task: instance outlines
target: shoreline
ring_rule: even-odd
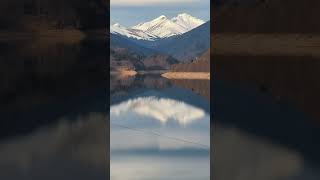
[[[49,30],[37,31],[8,31],[10,30],[4,31],[0,31],[0,41],[12,41],[27,40],[40,39],[49,40],[51,39],[55,41],[77,42],[81,41],[85,39],[105,39],[107,38],[106,33],[102,30],[98,30],[82,31],[78,29],[47,29]]]
[[[110,71],[110,75],[118,76],[123,77],[127,77],[134,76],[138,74],[136,71],[132,70],[123,70],[119,71]]]
[[[215,33],[211,38],[214,43],[212,47],[214,54],[221,55],[248,55],[257,56],[266,55],[289,56],[309,56],[320,57],[320,34],[284,34],[252,33]]]
[[[142,71],[126,70],[123,70],[119,71],[110,71],[110,75],[112,76],[125,77],[130,77],[140,75],[160,75],[165,78],[170,79],[177,79],[196,80],[210,80],[210,72],[179,72],[161,71]]]
[[[210,80],[210,72],[167,72],[161,75],[161,76],[168,79],[179,79],[196,80]]]

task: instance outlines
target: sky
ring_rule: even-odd
[[[142,22],[149,21],[161,15],[166,15],[169,19],[181,13],[187,13],[193,16],[201,19],[205,21],[210,20],[210,0],[111,0],[110,5],[111,3],[111,15],[110,19],[111,24],[115,23],[119,23],[122,25],[129,27],[137,24]]]

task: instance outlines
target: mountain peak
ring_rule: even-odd
[[[185,33],[203,24],[205,22],[200,19],[194,17],[186,13],[180,13],[175,17],[171,19],[168,19],[166,15],[162,15],[152,20],[147,22],[143,22],[131,27],[132,28],[127,28],[126,31],[130,31],[131,36],[132,35],[137,35],[137,33],[143,33],[148,35],[148,39],[150,39],[149,36],[153,39],[158,38],[166,38],[171,36],[180,35]],[[119,27],[123,27],[120,24]]]
[[[159,16],[158,18],[156,18],[153,20],[151,21],[161,21],[169,19],[164,15]]]
[[[164,15],[162,15],[157,18],[158,19],[166,19],[168,18]]]
[[[115,23],[111,25],[114,27],[120,27],[122,26],[118,23]]]
[[[189,14],[185,13],[184,13],[180,13],[179,15],[178,13],[178,17],[194,17]]]

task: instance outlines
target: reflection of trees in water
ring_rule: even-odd
[[[83,42],[79,44],[68,45],[64,44],[47,44],[37,50],[33,46],[39,47],[33,43],[27,44],[21,44],[21,47],[15,44],[8,47],[8,52],[2,55],[0,65],[0,83],[2,88],[0,90],[0,113],[1,139],[8,137],[25,133],[29,133],[38,128],[50,124],[55,123],[58,117],[86,112],[92,110],[100,112],[104,105],[107,94],[101,90],[105,89],[105,62],[106,57],[103,42]]]
[[[111,77],[110,82],[110,95],[114,96],[119,95],[125,95],[130,91],[140,88],[161,89],[169,88],[170,87],[175,86],[183,88],[188,89],[204,97],[209,101],[210,101],[210,81],[206,80],[171,80],[158,76],[150,76],[146,75],[148,76],[141,76],[121,77],[117,77],[115,76]]]
[[[169,80],[171,81],[173,85],[184,88],[189,89],[198,94],[204,97],[209,101],[210,101],[210,81],[206,80]]]
[[[158,89],[162,89],[167,88],[171,86],[169,80],[165,79],[160,76],[149,75],[144,76],[138,76],[122,77],[112,76],[110,80],[110,95],[113,96],[120,95],[124,95],[131,91],[135,89],[143,88]]]
[[[108,164],[109,160],[107,140],[108,130],[106,118],[106,114],[93,113],[85,116],[80,116],[70,124],[70,119],[60,119],[56,125],[40,129],[27,136],[12,138],[6,141],[0,142],[0,179],[40,179],[49,179],[53,178],[58,179],[107,179],[109,170]]]
[[[98,46],[93,46],[99,50],[90,50],[91,43],[63,45],[65,44],[38,44],[32,43],[19,46],[15,45],[10,46],[8,53],[2,55],[0,63],[1,74],[0,81],[1,86],[0,95],[0,106],[8,108],[11,106],[15,108],[20,105],[28,107],[33,104],[40,104],[45,102],[39,102],[40,99],[45,101],[49,99],[63,98],[66,96],[72,96],[84,91],[98,87],[102,87],[104,80],[104,75],[105,53],[100,51],[104,51],[104,47],[97,42]],[[100,79],[96,77],[101,77]]]
[[[318,82],[320,63],[317,59],[310,57],[264,57],[232,56],[228,57],[224,56],[214,56],[214,70],[218,79],[228,81],[236,85],[247,86],[252,86],[263,92],[272,94],[276,98],[291,102],[318,120],[320,116],[318,108],[318,103],[320,100],[319,91],[320,93],[320,84]]]
[[[231,57],[216,56],[214,59],[215,76],[217,79],[215,89],[215,121],[230,126],[239,128],[239,130],[247,132],[251,136],[256,136],[256,139],[261,138],[273,144],[284,147],[299,154],[300,158],[307,163],[296,175],[302,179],[318,179],[320,175],[312,171],[319,169],[319,144],[317,140],[319,136],[319,127],[314,124],[309,116],[312,115],[316,118],[320,116],[316,109],[319,98],[318,93],[320,87],[317,81],[319,65],[318,60],[308,57],[259,57],[237,56]],[[264,153],[266,149],[254,147],[250,144],[244,145],[236,145],[240,148],[255,149],[254,153],[259,154]],[[260,173],[260,168],[249,171],[252,175],[253,179],[258,179],[255,173]],[[264,161],[265,165],[271,163],[274,167],[278,167],[278,163],[274,162]],[[248,164],[255,160],[243,158],[244,164]],[[216,153],[223,155],[227,151],[220,151]],[[238,172],[244,173],[248,171],[247,169],[243,169]],[[282,171],[285,166],[277,168]],[[237,149],[234,146],[229,148]],[[241,154],[246,155],[242,151]]]
[[[213,177],[214,179],[233,180],[235,179],[240,180],[273,180],[284,179],[291,180],[300,179],[309,180],[318,179],[320,175],[317,167],[313,166],[304,160],[302,155],[289,148],[274,144],[271,142],[261,138],[243,132],[239,129],[235,128],[229,128],[221,126],[215,123],[212,138],[214,145],[211,149],[212,155],[212,162]]]

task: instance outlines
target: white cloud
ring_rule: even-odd
[[[158,5],[164,5],[181,4],[187,4],[198,3],[202,0],[111,0],[111,6],[141,6]]]

